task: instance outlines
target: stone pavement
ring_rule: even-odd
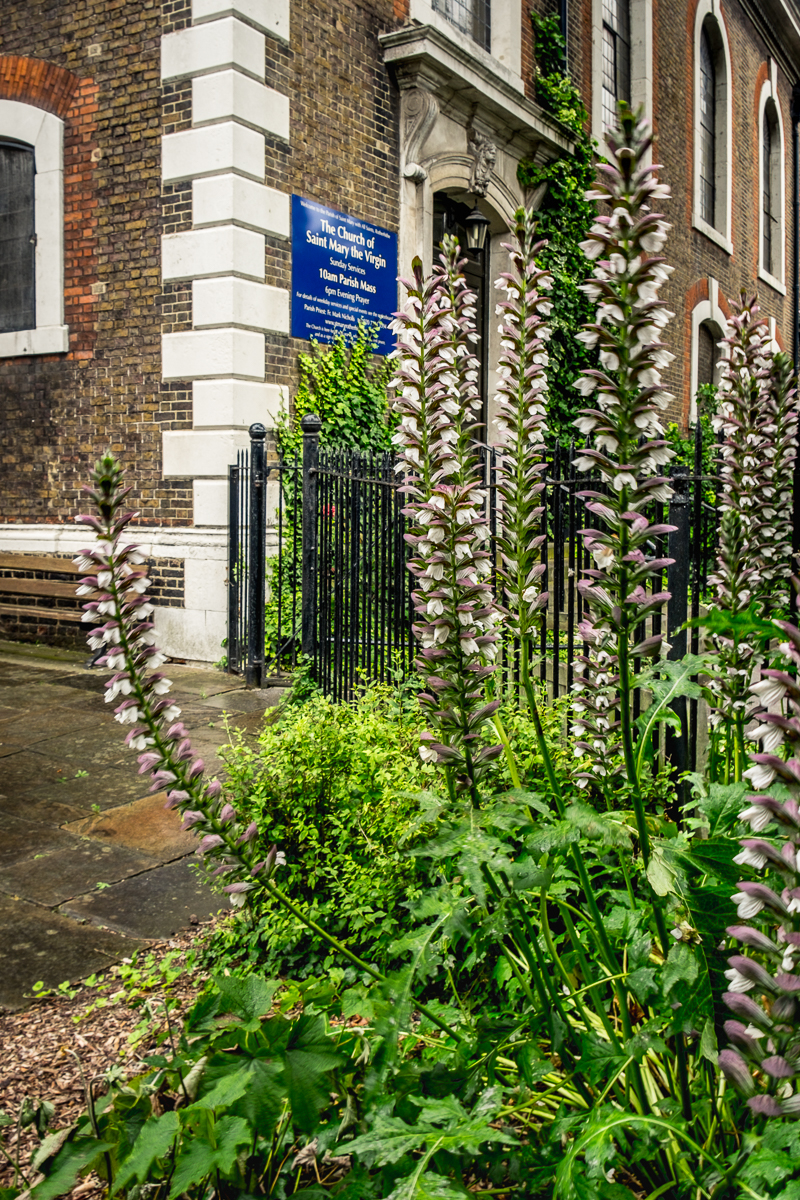
[[[181,829],[178,814],[164,809],[165,794],[149,795],[146,779],[138,774],[136,755],[124,743],[126,728],[113,719],[113,706],[105,704],[103,683],[109,672],[86,667],[86,654],[0,641],[0,1010],[24,1008],[37,980],[50,987],[97,972],[152,940],[171,937],[178,929],[228,907],[226,898],[214,894],[193,866],[196,840]],[[217,670],[168,663],[163,669],[174,685],[171,693],[210,777],[223,771],[217,750],[229,740],[224,721],[250,735],[258,733],[266,709],[278,702],[281,690],[247,691],[240,680]]]

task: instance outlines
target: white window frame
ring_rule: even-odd
[[[758,147],[758,212],[759,264],[758,277],[784,296],[787,294],[785,283],[785,153],[784,130],[780,99],[777,87],[775,60],[770,63],[771,68],[769,77],[761,87],[757,111]],[[769,102],[773,103],[776,119],[779,163],[778,178],[778,225],[776,250],[779,270],[778,274],[768,272],[763,266],[763,189],[764,181],[763,128],[765,109]]]
[[[36,243],[35,254],[35,303],[36,325],[33,329],[0,333],[0,358],[66,352],[69,347],[69,331],[64,321],[63,121],[53,114],[35,106],[18,101],[0,100],[0,135],[33,146],[35,163],[34,194]]]
[[[438,12],[434,11],[431,0],[410,0],[410,21],[432,27],[490,68],[508,75],[509,81],[519,90],[524,90],[521,74],[521,15],[519,3],[514,0],[491,0],[491,52],[486,51]]]
[[[630,0],[630,77],[631,105],[634,110],[642,106],[648,119],[652,119],[653,109],[653,0]],[[603,62],[603,0],[592,0],[592,131],[603,153],[605,145],[602,110]],[[648,162],[652,155],[648,152]]]
[[[732,233],[732,83],[730,48],[720,0],[700,0],[695,15],[694,40],[693,153],[694,165],[692,225],[731,256],[733,252]],[[712,225],[701,216],[700,149],[700,42],[702,30],[707,21],[713,25],[721,45],[722,53],[716,52],[716,102],[715,109],[716,131],[715,155],[716,219],[719,225]],[[724,71],[724,79],[719,78]]]
[[[691,347],[690,370],[689,424],[695,424],[697,420],[696,396],[698,387],[699,363],[699,334],[700,326],[707,323],[715,326],[719,339],[724,338],[727,325],[727,318],[719,304],[719,283],[714,277],[707,277],[708,298],[698,302],[693,309],[691,315]]]

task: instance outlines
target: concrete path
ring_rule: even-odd
[[[225,898],[215,895],[194,868],[196,840],[181,829],[179,816],[164,809],[165,795],[150,796],[134,754],[124,743],[126,729],[113,719],[113,707],[104,702],[106,671],[86,668],[87,655],[0,641],[0,1008],[15,1010],[27,1005],[36,980],[50,987],[97,972],[151,940],[170,937],[180,928],[228,906]],[[281,690],[248,691],[238,678],[213,670],[168,663],[163,669],[175,683],[171,693],[211,778],[223,770],[216,751],[229,740],[224,719],[250,736],[259,731],[266,709],[278,702]]]

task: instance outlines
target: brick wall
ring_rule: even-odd
[[[184,524],[191,520],[190,481],[161,479],[161,430],[191,424],[185,388],[162,387],[160,365],[161,308],[160,259],[161,210],[160,157],[161,126],[159,52],[162,28],[160,5],[127,0],[112,6],[96,0],[30,6],[22,0],[5,0],[0,28],[0,97],[41,105],[64,119],[65,267],[65,319],[71,329],[68,354],[0,360],[0,461],[3,481],[0,496],[0,522],[59,522],[71,519],[80,506],[79,489],[96,457],[110,445],[131,466],[143,519],[154,524]],[[186,194],[175,195],[170,220],[185,219]],[[186,96],[176,94],[168,122],[180,120]],[[176,20],[188,6],[172,4]]]
[[[266,84],[291,96],[291,145],[276,139],[266,138],[266,184],[308,198],[396,232],[399,228],[399,162],[397,116],[400,100],[383,62],[378,35],[405,23],[404,5],[396,0],[345,0],[333,10],[300,3],[292,4],[290,47],[267,36],[266,55]],[[289,384],[293,392],[297,384],[297,353],[309,350],[309,342],[276,334],[266,335],[267,383]],[[266,238],[266,282],[275,286],[291,287],[291,245],[276,239]]]
[[[758,279],[759,219],[758,171],[759,165],[758,97],[760,84],[767,76],[767,62],[770,50],[737,0],[726,0],[723,10],[730,45],[733,93],[732,256],[692,226],[694,162],[693,154],[694,32],[696,0],[686,7],[659,5],[655,21],[654,103],[658,119],[654,160],[664,164],[663,176],[674,193],[664,210],[673,225],[666,253],[676,270],[661,294],[677,317],[667,329],[676,359],[665,377],[677,400],[671,416],[685,421],[688,415],[690,354],[687,341],[694,288],[712,275],[718,282],[721,297],[736,298],[741,288],[758,292],[763,313],[774,318],[784,344],[791,346],[792,318],[790,297],[792,256],[791,201],[790,80],[778,66],[778,83],[784,127],[785,202],[784,206],[786,281],[789,295],[784,297],[766,282]]]

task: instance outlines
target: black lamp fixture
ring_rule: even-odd
[[[475,251],[483,251],[490,222],[480,210],[476,201],[474,207],[464,220],[468,249]]]

